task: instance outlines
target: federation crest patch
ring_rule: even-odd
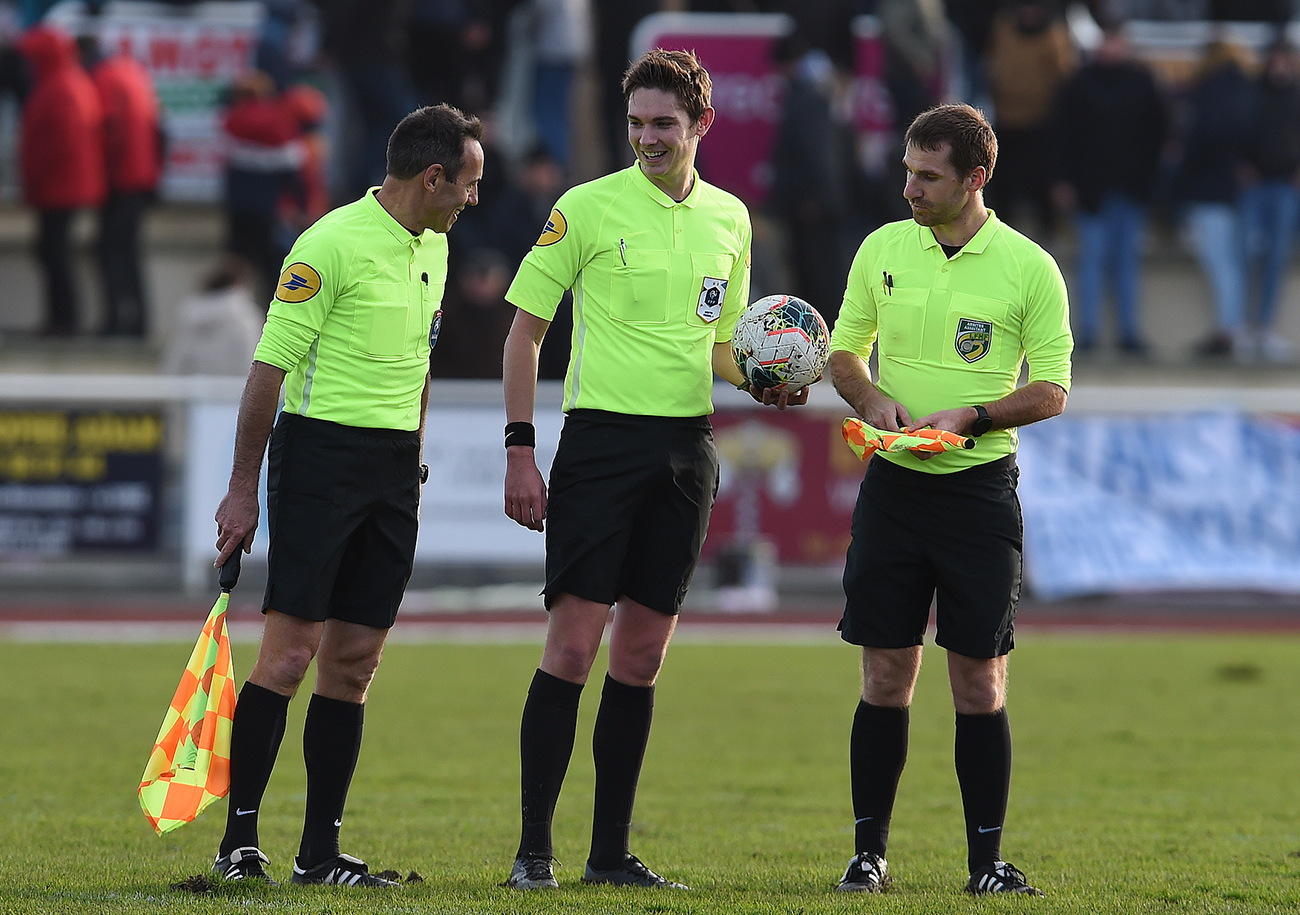
[[[959,318],[954,345],[959,356],[967,363],[973,363],[983,358],[990,351],[993,328],[992,322],[965,318]]]
[[[719,318],[723,307],[728,280],[709,277],[705,276],[697,306],[697,314],[707,323],[711,323]]]
[[[547,246],[555,243],[562,239],[567,231],[567,221],[561,212],[557,209],[553,209],[538,239],[535,243],[536,246]]]
[[[443,310],[439,309],[435,311],[429,334],[429,345],[431,350],[436,346],[440,332],[443,314]]]
[[[283,302],[293,304],[308,301],[320,291],[322,283],[319,273],[307,263],[297,262],[285,268],[280,277],[276,287],[275,298]]]

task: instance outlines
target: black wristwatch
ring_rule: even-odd
[[[983,405],[973,405],[977,413],[977,417],[971,428],[970,436],[977,438],[992,430],[992,421],[986,409]]]

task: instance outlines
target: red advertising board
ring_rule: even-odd
[[[760,537],[773,543],[779,563],[798,566],[841,565],[848,542],[852,512],[865,467],[844,442],[840,431],[845,412],[800,408],[781,411],[770,409],[719,410],[711,417],[721,464],[721,484],[703,555],[715,556],[730,544]]]

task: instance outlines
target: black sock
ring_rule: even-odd
[[[223,857],[238,847],[258,846],[258,810],[273,768],[285,729],[290,698],[246,681],[238,696],[232,723],[230,757],[230,781],[226,830],[218,854]]]
[[[595,796],[590,863],[597,870],[610,870],[620,865],[628,855],[631,820],[637,787],[652,722],[655,687],[635,687],[616,681],[607,674],[593,732],[593,752],[595,764]]]
[[[860,701],[854,715],[850,741],[851,788],[855,827],[855,852],[869,852],[885,857],[891,819],[899,782],[907,758],[910,714],[907,707],[882,707]]]
[[[1005,707],[996,713],[976,715],[957,714],[954,751],[956,768],[963,802],[968,842],[968,863],[970,872],[1000,859],[1000,845],[1008,802],[1012,761],[1012,744],[1008,718]]]
[[[303,734],[303,749],[307,780],[306,805],[303,832],[298,857],[298,865],[305,870],[316,866],[338,855],[340,827],[350,783],[355,770],[362,739],[365,704],[353,703],[313,694],[308,707]]]
[[[538,669],[534,675],[523,711],[520,732],[522,832],[518,855],[549,857],[553,854],[551,828],[554,811],[571,756],[575,738],[579,704],[583,684],[562,680]]]

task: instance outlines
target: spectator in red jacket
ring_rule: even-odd
[[[143,337],[148,315],[148,297],[144,288],[143,258],[140,254],[140,226],[162,176],[162,113],[151,75],[137,59],[124,51],[100,59],[99,44],[94,38],[82,39],[82,60],[99,90],[100,103],[104,105],[104,158],[108,174],[108,196],[99,212],[99,266],[104,285],[104,337]]]
[[[104,336],[145,336],[148,305],[143,274],[140,232],[145,209],[153,199],[162,174],[163,150],[160,105],[151,76],[144,66],[126,51],[98,59],[98,45],[92,38],[83,43],[83,57],[99,93],[105,116],[105,156],[109,194],[99,212],[98,256],[104,293]]]
[[[19,49],[33,71],[34,85],[24,105],[20,127],[19,156],[23,199],[38,212],[39,231],[37,253],[45,280],[45,320],[40,332],[47,336],[70,336],[77,331],[79,296],[72,257],[71,226],[78,210],[100,206],[106,198],[107,188],[104,154],[104,114],[96,87],[79,61],[75,40],[64,31],[37,24],[19,39]]]
[[[269,306],[280,273],[296,232],[286,231],[284,213],[308,209],[303,180],[303,164],[307,151],[302,124],[284,100],[271,75],[254,69],[237,78],[231,86],[230,99],[222,120],[226,152],[224,200],[227,251],[245,258],[254,268],[256,294],[264,309]]]

